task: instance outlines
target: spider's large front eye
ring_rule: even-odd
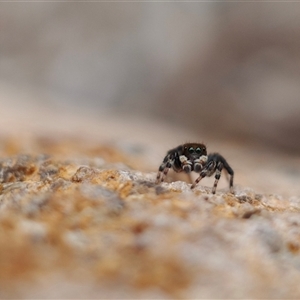
[[[196,147],[196,152],[197,154],[201,154],[202,153],[202,149],[198,147],[197,149]]]
[[[188,150],[190,154],[193,154],[194,152],[194,148],[192,147],[191,146]]]

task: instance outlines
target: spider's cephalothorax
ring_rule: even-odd
[[[191,186],[192,190],[199,183],[202,178],[211,176],[215,173],[215,181],[212,190],[213,195],[216,191],[217,185],[221,175],[221,172],[224,168],[230,176],[229,185],[231,194],[233,191],[233,180],[234,172],[227,162],[224,157],[217,153],[212,153],[207,156],[206,145],[199,143],[186,143],[168,151],[162,163],[159,168],[156,180],[156,184],[157,183],[163,182],[170,168],[171,168],[176,172],[182,172],[189,173],[193,171],[197,173],[200,173],[199,176]]]

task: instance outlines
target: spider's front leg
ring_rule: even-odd
[[[212,189],[212,193],[215,194],[219,179],[220,179],[223,168],[225,169],[230,176],[229,184],[230,192],[233,193],[233,180],[234,172],[225,159],[221,155],[217,153],[212,153],[214,154],[209,154],[206,165],[204,167],[199,176],[191,187],[192,189],[196,187],[196,186],[202,179],[203,178],[207,176],[212,176],[215,172],[215,181]]]
[[[157,174],[155,183],[157,184],[163,182],[165,179],[167,175],[170,168],[172,168],[175,170],[179,169],[181,168],[181,164],[179,160],[179,156],[178,151],[180,149],[179,147],[174,149],[169,150],[162,163],[160,166]]]
[[[155,184],[157,184],[163,182],[165,178],[166,177],[169,170],[172,166],[172,162],[169,157],[168,155],[167,155],[164,160],[162,164],[160,165],[156,178]]]

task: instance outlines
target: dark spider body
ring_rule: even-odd
[[[212,193],[215,194],[218,182],[221,176],[221,172],[224,168],[230,176],[229,183],[230,192],[233,193],[233,182],[234,172],[227,162],[224,157],[217,153],[212,153],[207,156],[207,151],[205,145],[200,143],[186,143],[168,151],[162,163],[159,168],[156,180],[156,184],[163,182],[168,172],[171,168],[176,172],[182,172],[189,173],[193,171],[200,174],[199,176],[192,185],[191,189],[195,188],[202,178],[211,176],[215,173],[215,181],[212,189]]]

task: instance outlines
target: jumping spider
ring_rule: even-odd
[[[212,189],[212,193],[215,194],[216,190],[221,174],[221,172],[224,168],[230,176],[229,183],[230,192],[233,193],[233,182],[234,172],[227,162],[224,157],[217,153],[212,153],[207,155],[206,145],[199,143],[186,143],[168,151],[162,163],[159,168],[156,179],[156,184],[163,182],[170,168],[172,168],[176,172],[181,172],[183,171],[188,174],[193,171],[200,174],[199,176],[192,185],[190,189],[194,189],[201,179],[205,177],[209,177],[215,174],[215,181]]]

